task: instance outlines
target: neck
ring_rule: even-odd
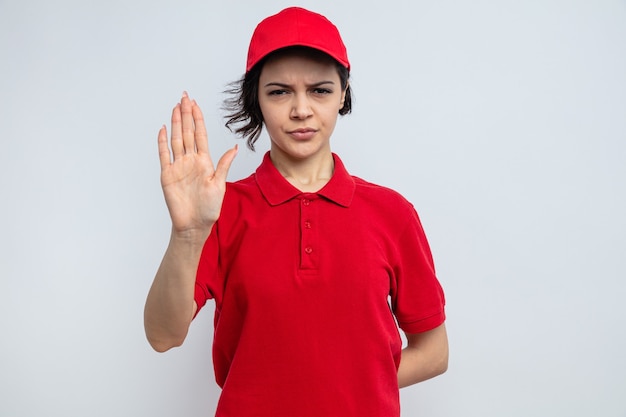
[[[325,186],[331,178],[334,170],[334,160],[331,152],[324,153],[313,158],[295,159],[290,157],[271,149],[270,156],[274,165],[287,181],[302,192],[316,192]]]

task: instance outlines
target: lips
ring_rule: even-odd
[[[289,135],[298,140],[308,140],[312,138],[316,133],[317,132],[315,129],[309,128],[300,128],[288,132]]]

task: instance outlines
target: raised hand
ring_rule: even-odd
[[[161,183],[173,226],[173,233],[182,233],[193,232],[208,233],[219,216],[224,196],[227,173],[237,153],[237,146],[225,152],[214,168],[209,151],[207,135],[203,117],[200,107],[188,97],[187,93],[183,93],[182,101],[176,105],[172,112],[171,125],[171,149],[168,143],[167,130],[164,125],[160,130],[158,136],[158,143],[161,171]]]

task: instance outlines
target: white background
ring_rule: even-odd
[[[605,0],[463,1],[391,0],[376,2],[330,0],[300,3],[329,17],[341,30],[353,64],[354,113],[339,120],[332,144],[352,173],[402,192],[417,207],[430,239],[440,278],[447,292],[451,356],[448,374],[402,391],[403,415],[437,417],[626,416],[626,2]],[[242,75],[249,38],[257,21],[292,4],[286,1],[33,1],[0,0],[0,193],[0,416],[212,416],[218,395],[210,360],[212,307],[201,311],[184,346],[161,355],[151,351],[143,335],[143,302],[169,237],[169,221],[160,190],[156,134],[184,89],[205,109],[213,154],[218,156],[237,141],[224,127],[220,106],[226,84]],[[256,155],[242,148],[229,177],[233,181],[254,170],[269,142],[264,135]]]

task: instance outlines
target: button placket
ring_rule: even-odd
[[[316,236],[315,223],[316,201],[308,197],[304,197],[301,201],[301,243],[300,247],[301,253],[301,268],[306,269],[316,269],[317,265]]]

